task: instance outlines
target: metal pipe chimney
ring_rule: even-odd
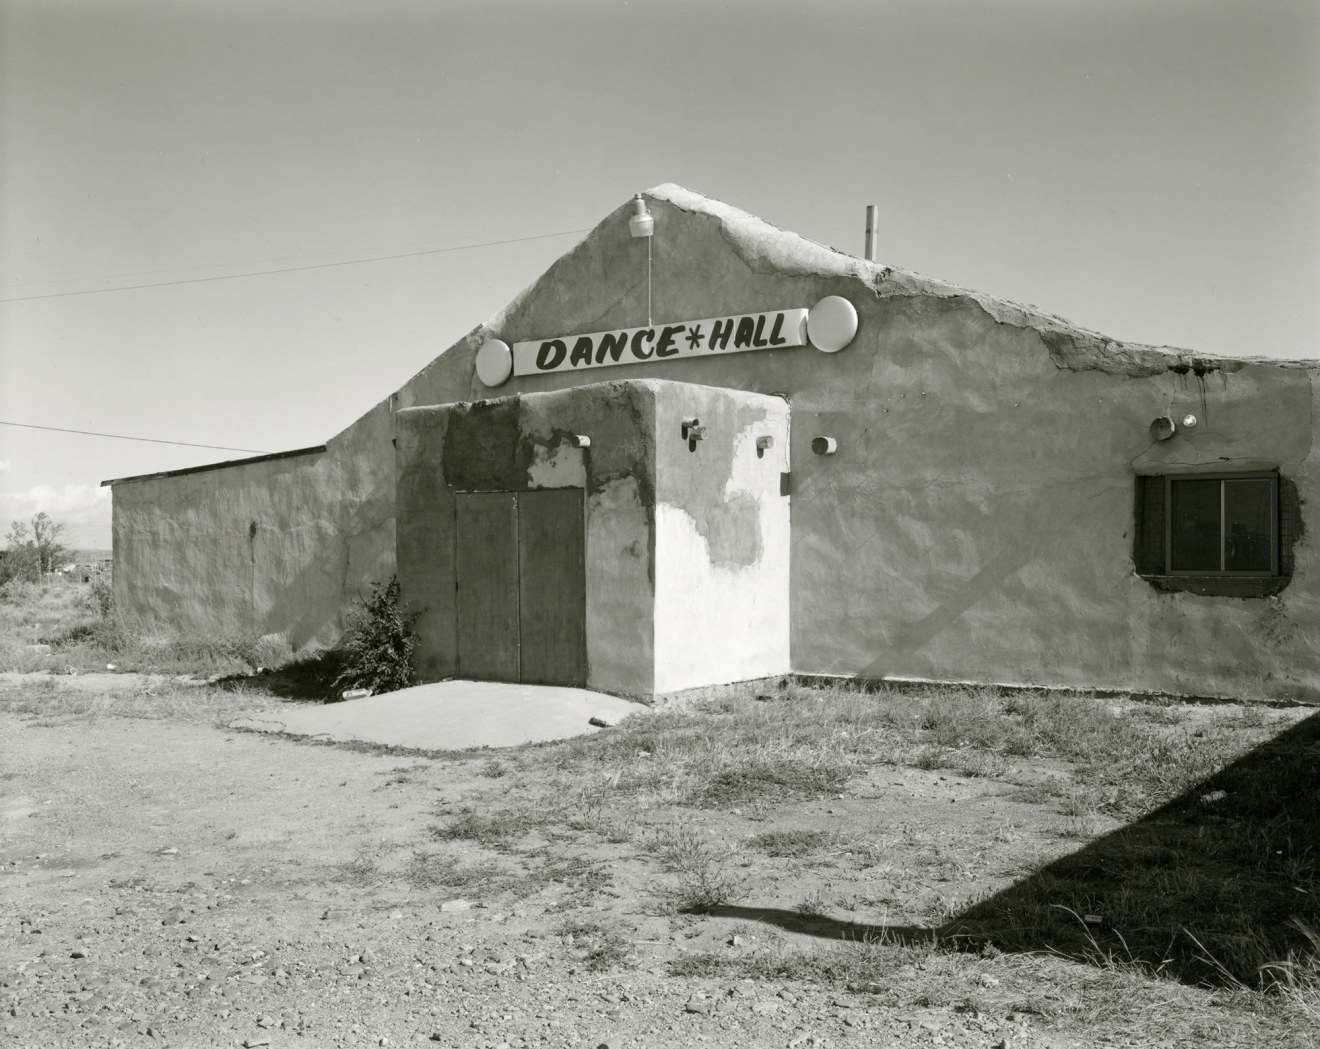
[[[876,240],[876,228],[877,206],[873,204],[866,207],[865,252],[864,257],[869,261],[877,261]]]

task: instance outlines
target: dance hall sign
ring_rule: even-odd
[[[646,361],[802,346],[806,344],[806,308],[742,315],[515,343],[513,347],[513,375],[520,376],[638,363]]]
[[[847,299],[830,295],[811,307],[721,317],[518,342],[510,346],[499,339],[490,339],[478,349],[475,363],[478,376],[487,387],[497,387],[513,376],[533,376],[673,359],[701,357],[811,345],[827,353],[835,353],[850,343],[857,331],[857,311]]]

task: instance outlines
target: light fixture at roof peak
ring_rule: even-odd
[[[649,212],[646,202],[640,193],[634,197],[634,213],[629,220],[630,234],[635,238],[652,237],[654,229],[654,218]]]

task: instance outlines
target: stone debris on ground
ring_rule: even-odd
[[[0,991],[5,1046],[147,1044],[256,1047],[292,1044],[333,1047],[426,1043],[516,1049],[593,1045],[655,1047],[897,1045],[1027,1049],[1064,1043],[1036,1041],[1024,1018],[953,1009],[912,1010],[810,985],[769,981],[673,980],[656,958],[638,957],[638,969],[583,971],[566,939],[545,935],[554,914],[451,913],[428,901],[391,909],[402,917],[385,923],[363,909],[330,927],[320,918],[327,910],[290,893],[281,907],[276,895],[242,896],[221,878],[196,885],[111,887],[70,907],[52,908],[39,919],[23,917],[22,950],[6,952]],[[182,897],[187,918],[206,931],[196,938],[159,935],[161,916],[173,909],[170,898]],[[97,949],[68,948],[78,934],[95,942]]]
[[[895,1047],[962,1049],[1073,1049],[1096,1042],[1048,1030],[1045,1016],[1027,1011],[1002,960],[978,962],[954,997],[922,1004],[897,996],[886,980],[822,983],[784,977],[734,978],[717,973],[791,945],[786,933],[752,921],[673,913],[647,893],[657,875],[619,845],[593,840],[561,855],[539,838],[527,846],[554,873],[529,886],[506,843],[465,883],[415,881],[408,872],[443,844],[445,860],[473,862],[457,843],[425,840],[442,802],[454,811],[476,784],[503,791],[507,776],[486,776],[484,755],[456,790],[449,763],[410,773],[402,758],[194,727],[133,724],[110,718],[89,735],[83,726],[39,729],[0,714],[0,738],[20,739],[21,791],[37,799],[0,840],[0,1047],[137,1046],[355,1049],[359,1046],[428,1044],[485,1049],[565,1049],[606,1045],[616,1049]],[[612,928],[617,960],[597,964],[599,930]],[[716,975],[675,975],[680,962],[708,958]],[[833,946],[804,936],[793,942],[827,952]],[[70,758],[80,746],[100,760]],[[821,796],[820,809],[843,803]]]

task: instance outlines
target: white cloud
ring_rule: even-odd
[[[0,460],[0,476],[10,473],[11,465],[9,460]]]
[[[45,512],[57,523],[64,523],[66,545],[83,548],[105,549],[110,547],[111,525],[111,502],[110,489],[91,484],[77,485],[70,484],[58,489],[48,485],[38,485],[24,492],[0,492],[0,524],[6,532],[12,520],[29,520],[40,512]]]

